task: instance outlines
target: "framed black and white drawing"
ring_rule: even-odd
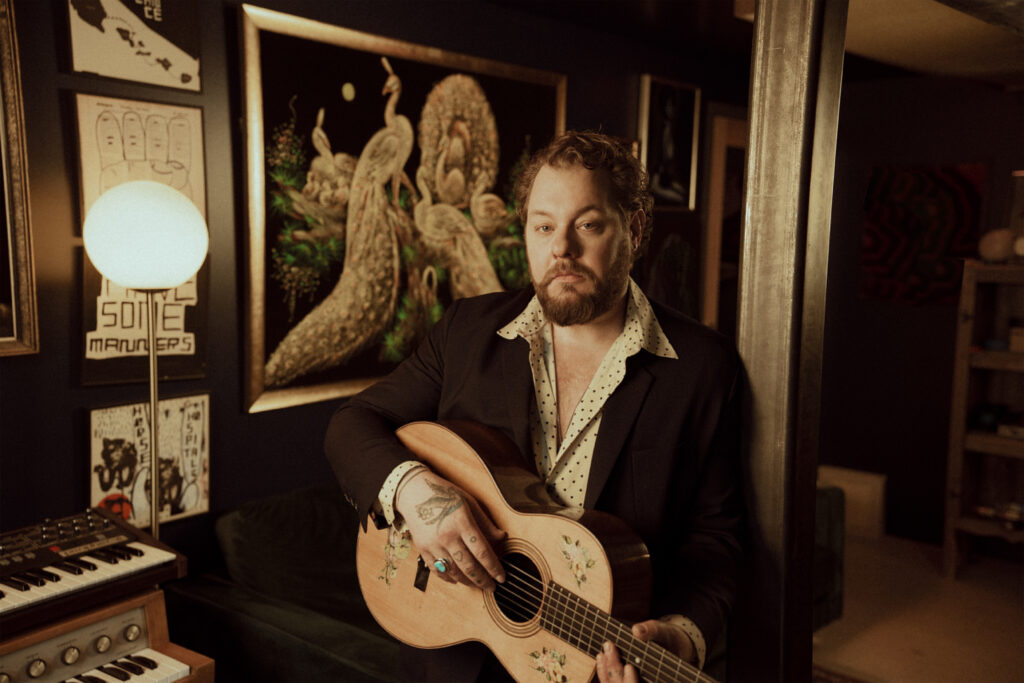
[[[151,180],[172,186],[190,198],[205,218],[206,198],[202,112],[198,108],[77,93],[75,97],[78,121],[81,213],[83,219],[97,197],[110,188],[130,180]],[[83,319],[85,324],[82,364],[82,383],[87,385],[147,380],[148,373],[144,296],[112,284],[100,275],[83,254]],[[161,379],[202,377],[205,373],[206,284],[209,265],[205,265],[187,283],[157,296],[157,337]]]
[[[641,160],[648,170],[655,206],[675,207],[692,211],[696,205],[697,168],[701,91],[697,86],[645,74],[641,78],[638,118]]]
[[[147,403],[136,403],[92,410],[90,414],[90,505],[109,509],[136,526],[147,527],[150,520],[150,444],[149,411]],[[210,401],[207,393],[159,400],[159,450],[160,502],[159,519],[161,523],[207,512],[210,504]]]
[[[200,73],[200,45],[199,0],[66,0],[69,19],[73,71],[199,92],[201,88]]]
[[[205,218],[206,214],[203,130],[202,110],[196,107],[173,105],[141,100],[115,98],[76,92],[75,101],[77,109],[80,175],[81,216],[85,216],[95,199],[106,190],[122,183],[134,180],[151,180],[169,185],[189,197]]]

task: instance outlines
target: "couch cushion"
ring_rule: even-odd
[[[342,681],[346,683],[399,682],[397,663],[400,649],[397,641],[383,634],[376,634],[295,604],[266,596],[211,575],[202,575],[168,582],[164,586],[171,642],[215,658],[217,683],[311,683],[317,681]]]
[[[363,602],[356,575],[354,554],[358,523],[356,512],[345,500],[336,485],[304,488],[249,502],[222,516],[216,521],[216,532],[229,576],[239,585],[376,631],[376,625]]]

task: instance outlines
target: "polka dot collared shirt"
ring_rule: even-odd
[[[675,359],[679,357],[659,325],[649,302],[637,284],[630,278],[625,324],[621,333],[609,349],[576,408],[563,438],[559,439],[555,361],[551,332],[537,298],[533,298],[521,314],[497,333],[507,339],[524,338],[530,345],[530,362],[536,397],[530,416],[532,444],[537,471],[545,479],[550,495],[564,505],[582,508],[588,482],[591,463],[605,403],[625,377],[626,360],[643,349],[662,358]],[[698,666],[703,668],[706,655],[706,642],[698,626],[686,616],[672,614],[660,618],[683,630],[694,643]]]
[[[627,359],[643,349],[660,357],[679,358],[657,321],[649,302],[636,283],[630,279],[625,322],[622,331],[609,349],[574,411],[563,438],[559,438],[556,377],[551,332],[538,300],[534,297],[521,314],[497,333],[505,339],[524,338],[530,345],[530,364],[534,382],[536,400],[530,415],[533,452],[537,469],[555,499],[565,506],[582,507],[588,481],[591,462],[605,402],[624,379]]]

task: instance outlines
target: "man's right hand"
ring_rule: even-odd
[[[507,536],[490,519],[475,500],[459,487],[428,470],[412,471],[399,487],[395,500],[394,508],[404,519],[407,528],[424,561],[436,574],[449,581],[460,581],[487,590],[494,589],[494,581],[505,582],[505,572],[492,546]],[[449,569],[442,573],[432,564],[439,559],[447,560]]]

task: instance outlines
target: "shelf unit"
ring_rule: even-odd
[[[994,537],[1013,543],[1024,543],[1024,526],[986,517],[979,513],[980,507],[1010,502],[1024,502],[1024,439],[1014,438],[983,430],[972,424],[971,415],[982,404],[1005,404],[1013,412],[1024,412],[1024,351],[985,350],[985,342],[994,339],[1008,340],[1008,332],[1012,319],[1024,319],[1024,265],[1001,265],[967,261],[965,265],[958,313],[956,347],[954,362],[947,483],[944,553],[944,568],[947,576],[954,577],[966,558],[971,536]]]

